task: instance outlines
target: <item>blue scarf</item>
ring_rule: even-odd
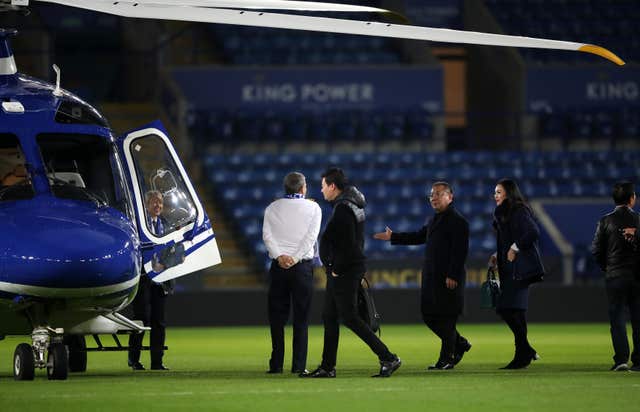
[[[283,197],[285,198],[290,199],[303,199],[306,197],[302,194],[300,193],[296,193],[294,194],[287,194]]]

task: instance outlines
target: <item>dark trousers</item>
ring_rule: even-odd
[[[281,268],[276,261],[272,262],[270,270],[270,280],[268,294],[268,313],[271,331],[272,349],[271,358],[269,364],[271,370],[282,369],[284,360],[284,327],[288,320],[291,307],[293,307],[293,338],[292,371],[303,371],[306,366],[308,343],[308,322],[313,291],[313,272],[312,261],[302,261],[288,269]]]
[[[164,352],[165,334],[165,305],[166,295],[162,286],[152,281],[147,275],[143,274],[140,278],[138,290],[137,294],[132,304],[133,308],[133,316],[135,320],[142,320],[145,326],[151,326],[150,337],[150,346],[151,362],[152,366],[157,366],[162,365],[162,360]],[[144,333],[131,334],[129,338],[129,348],[128,357],[129,363],[139,362],[140,358],[140,354]]]
[[[437,315],[423,314],[423,319],[425,323],[441,340],[441,348],[438,360],[448,363],[453,362],[455,353],[461,353],[468,348],[469,342],[457,331],[456,327],[458,315]]]
[[[526,311],[522,309],[499,309],[497,312],[501,318],[505,321],[514,335],[515,349],[515,358],[525,358],[530,356],[534,351],[528,340],[527,333]]]
[[[614,351],[614,360],[615,364],[626,363],[629,359],[630,351],[627,334],[625,309],[628,308],[630,315],[632,330],[633,352],[631,354],[631,360],[635,366],[640,365],[640,281],[630,277],[618,277],[606,279],[606,288],[609,305],[610,330]]]
[[[339,337],[339,322],[341,322],[355,333],[378,357],[382,361],[394,360],[394,356],[385,345],[359,316],[357,310],[357,292],[363,275],[355,276],[344,275],[337,278],[328,273],[323,315],[324,329],[324,343],[321,367],[326,370],[335,369]]]

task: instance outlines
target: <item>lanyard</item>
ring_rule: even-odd
[[[285,198],[290,199],[303,199],[305,198],[303,194],[299,193],[294,193],[296,194],[287,194],[283,197]]]

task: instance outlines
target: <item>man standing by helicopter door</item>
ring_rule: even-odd
[[[164,352],[165,334],[165,300],[168,293],[163,285],[152,281],[143,271],[140,280],[137,294],[132,304],[135,319],[142,320],[145,326],[151,326],[150,339],[151,370],[169,370],[162,362]],[[164,233],[164,223],[161,215],[163,210],[163,194],[156,190],[151,190],[145,194],[145,202],[147,214],[147,226],[155,236],[161,237]],[[128,364],[133,370],[145,370],[144,366],[140,362],[140,354],[144,333],[130,334],[129,341]],[[159,271],[165,268],[160,264],[154,256],[154,270]]]

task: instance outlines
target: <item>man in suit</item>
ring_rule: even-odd
[[[323,316],[324,326],[324,345],[320,367],[309,373],[301,374],[300,377],[319,378],[334,378],[339,338],[339,321],[353,331],[378,357],[380,364],[380,371],[376,377],[388,377],[401,366],[401,358],[390,352],[387,347],[364,322],[357,313],[357,297],[358,289],[366,271],[366,258],[364,254],[365,197],[353,186],[347,185],[347,180],[342,170],[338,168],[329,168],[322,176],[322,192],[325,199],[333,204],[333,213],[326,225],[320,241],[320,257],[325,267],[327,278]]]
[[[471,347],[470,343],[460,335],[456,328],[457,319],[463,308],[466,275],[465,262],[468,254],[469,234],[469,226],[467,221],[453,206],[453,190],[447,182],[436,182],[432,186],[428,199],[435,213],[432,219],[417,232],[394,233],[388,226],[385,232],[375,234],[373,238],[389,241],[393,244],[413,245],[426,244],[425,254],[422,272],[421,309],[424,322],[441,340],[441,349],[438,361],[427,369],[448,370],[454,367]]]
[[[616,206],[614,210],[600,219],[598,223],[592,244],[592,252],[598,264],[605,274],[606,282],[606,289],[609,305],[610,330],[614,351],[612,371],[625,371],[630,369],[634,371],[640,371],[640,273],[638,235],[637,231],[640,224],[639,216],[633,209],[636,202],[636,196],[633,183],[628,182],[618,182],[613,186],[612,196]],[[626,329],[625,308],[629,308],[632,330],[633,350],[631,354],[632,368],[627,364],[630,352]]]
[[[132,304],[134,318],[143,321],[144,325],[151,327],[150,338],[151,370],[169,370],[162,362],[164,352],[165,336],[165,302],[168,292],[165,286],[152,281],[144,271],[141,275],[137,294]],[[145,198],[147,227],[154,236],[161,237],[165,234],[164,222],[161,215],[163,210],[163,195],[158,191],[152,190],[146,193]],[[144,333],[130,334],[129,341],[128,364],[133,370],[145,370],[144,366],[140,362],[140,354]],[[163,266],[154,255],[153,268],[156,272],[163,270]]]
[[[306,177],[297,171],[287,174],[284,180],[285,197],[271,203],[265,210],[263,228],[263,240],[272,260],[269,275],[268,308],[272,345],[272,350],[267,373],[274,374],[282,373],[284,358],[284,327],[288,319],[291,306],[293,307],[293,351],[291,372],[298,374],[306,372],[308,340],[308,322],[313,291],[313,267],[314,249],[320,229],[322,214],[318,204],[305,198],[307,191]]]

